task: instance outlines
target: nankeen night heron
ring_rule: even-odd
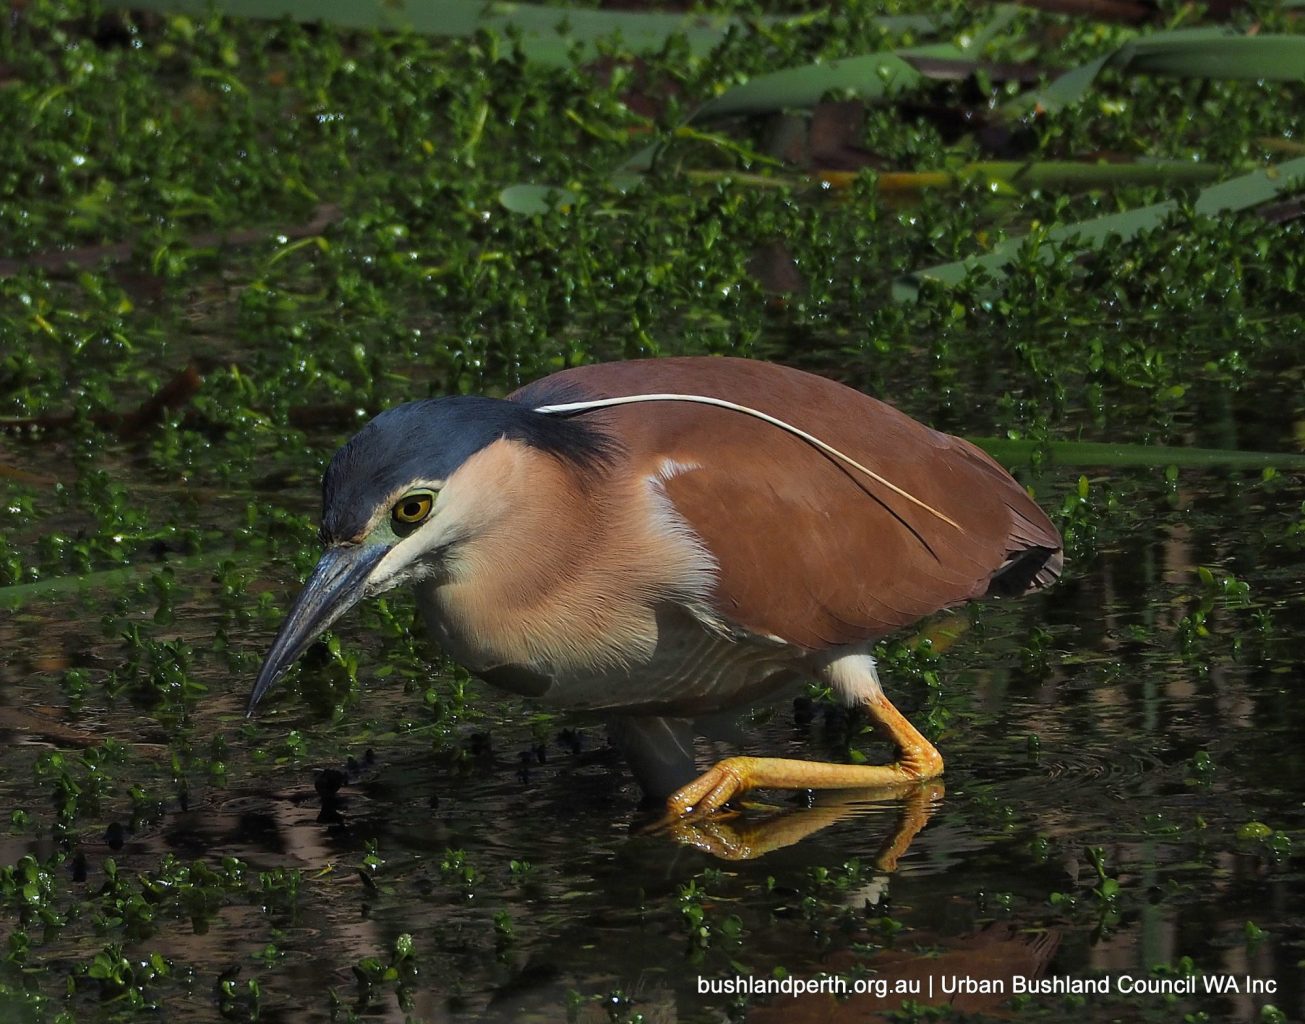
[[[646,793],[666,798],[670,815],[705,815],[753,787],[816,789],[875,787],[928,779],[943,772],[941,755],[884,696],[871,652],[877,639],[940,609],[975,598],[1023,594],[1049,585],[1061,572],[1061,537],[1021,486],[988,456],[967,441],[935,431],[880,402],[822,377],[772,364],[733,358],[674,358],[593,365],[559,372],[502,398],[448,397],[403,404],[376,417],[335,454],[324,476],[322,534],[326,550],[272,644],[251,696],[250,710],[312,641],[359,600],[404,585],[413,586],[427,628],[447,653],[489,683],[559,707],[603,712]],[[759,757],[728,757],[698,776],[693,762],[694,718],[753,704],[803,678],[825,683],[847,703],[860,705],[899,754],[892,765],[854,765]]]

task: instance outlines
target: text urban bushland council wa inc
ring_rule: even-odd
[[[1140,977],[1126,974],[1089,978],[1061,975],[1037,978],[1018,975],[1000,978],[984,978],[967,975],[942,974],[935,976],[904,978],[826,976],[814,978],[737,976],[721,978],[697,977],[697,993],[704,995],[870,995],[881,998],[896,996],[907,998],[975,994],[1008,995],[1163,995],[1230,994],[1275,995],[1278,987],[1275,979],[1231,974],[1190,975],[1171,977]]]

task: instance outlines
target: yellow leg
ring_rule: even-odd
[[[733,757],[723,760],[668,798],[666,820],[709,815],[735,797],[755,788],[806,789],[835,789],[885,786],[931,779],[943,773],[943,759],[939,753],[881,693],[863,703],[877,730],[896,745],[898,760],[890,765],[853,765],[774,758]]]

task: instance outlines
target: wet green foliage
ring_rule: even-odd
[[[727,4],[740,23],[711,52],[672,33],[629,62],[611,41],[598,62],[546,55],[499,26],[455,38],[30,0],[0,21],[0,475],[0,855],[0,1018],[16,1021],[408,1016],[414,1019],[743,1019],[764,1000],[696,995],[693,976],[816,977],[832,959],[872,976],[890,953],[937,957],[986,928],[1057,936],[1056,973],[1122,956],[1135,974],[1213,972],[1246,958],[1284,983],[1300,958],[1302,816],[1305,498],[1301,491],[1305,230],[1289,204],[1230,215],[1202,207],[1198,189],[1302,156],[1300,77],[1160,76],[1105,59],[1152,29],[963,4],[840,4],[827,13]],[[404,594],[365,605],[301,661],[255,721],[243,718],[244,697],[293,587],[315,562],[319,472],[335,446],[379,407],[435,393],[501,393],[553,369],[599,359],[714,352],[772,358],[846,380],[943,429],[982,439],[1032,488],[1066,535],[1067,578],[1036,601],[972,605],[940,632],[893,638],[880,649],[885,683],[948,757],[947,798],[892,875],[873,866],[901,811],[892,801],[757,862],[729,863],[625,830],[637,798],[594,723],[540,711],[484,690],[427,644]],[[858,168],[839,176],[776,143],[821,114],[739,113],[737,86],[771,72],[915,47],[984,62],[973,74],[871,99],[841,151]],[[796,716],[780,705],[755,721],[759,751],[875,761],[885,750],[818,693]],[[1172,1004],[1104,997],[1071,1007],[1080,1019],[1218,1019],[1232,1002],[1201,995]],[[1010,262],[894,301],[894,283],[920,269],[986,255],[1012,238]],[[1034,90],[993,71],[999,63],[1036,62],[1044,88],[1101,59],[1089,87],[1032,113]],[[1056,229],[1160,203],[1174,204],[1144,230],[1072,244]],[[1231,13],[1228,31],[1259,34],[1300,43],[1301,19],[1260,3]],[[1299,1018],[1295,989],[1246,1003],[1254,1020]],[[1064,1001],[1035,998],[999,1010],[1026,1019],[1063,1020]],[[202,380],[179,400],[131,419],[190,366]],[[1162,4],[1168,29],[1204,25],[1195,7]],[[502,193],[516,184],[549,186],[514,213]],[[893,191],[891,175],[937,172],[942,183]],[[946,1019],[949,1011],[917,1005],[895,1019]]]

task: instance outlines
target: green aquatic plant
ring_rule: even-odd
[[[1283,812],[1305,767],[1290,741],[1301,722],[1282,685],[1299,651],[1301,287],[1299,81],[1156,75],[1172,28],[1201,27],[1211,70],[1239,51],[1298,50],[1296,8],[1257,4],[1216,15],[1185,5],[1129,25],[1005,7],[850,3],[792,14],[741,3],[720,14],[665,13],[636,35],[632,13],[580,9],[562,33],[554,11],[461,4],[444,33],[238,17],[204,5],[167,9],[28,0],[0,23],[0,116],[21,144],[0,147],[0,574],[8,862],[0,865],[0,1014],[38,1020],[203,1013],[239,1020],[313,1012],[360,1020],[419,986],[383,976],[417,966],[422,994],[455,1020],[532,997],[526,1015],[656,1016],[672,998],[682,1016],[743,1016],[750,1006],[695,995],[691,971],[811,977],[845,952],[868,964],[885,947],[939,957],[953,934],[998,921],[1063,932],[1056,970],[1079,971],[1103,930],[1143,944],[1154,919],[1209,920],[1208,936],[1182,930],[1184,950],[1202,964],[1245,935],[1209,865],[1230,858],[1281,873],[1300,844]],[[885,799],[803,843],[707,872],[710,856],[609,827],[604,809],[631,805],[598,725],[493,698],[426,644],[409,603],[379,602],[313,656],[266,719],[243,719],[248,684],[292,586],[315,561],[320,475],[332,450],[383,406],[436,394],[504,394],[529,378],[592,360],[692,353],[767,357],[836,377],[982,444],[1055,512],[1071,546],[1064,585],[1020,611],[995,600],[920,642],[891,637],[878,652],[885,683],[902,687],[955,749],[945,800],[891,876],[872,868],[872,847],[904,811]],[[786,712],[747,725],[762,746],[870,757],[869,739],[817,699],[797,729]],[[1256,957],[1282,958],[1291,922],[1266,903]],[[1203,192],[1253,177],[1268,200],[1234,212]],[[1161,1010],[1102,999],[1075,1008],[1089,1022]],[[315,997],[367,960],[365,998]],[[328,809],[312,784],[327,767],[350,777]],[[1216,1018],[1226,1005],[1200,995],[1163,1012]],[[1276,746],[1273,762],[1243,756],[1244,727]],[[1110,851],[1104,879],[1077,852],[1085,836]],[[1048,1021],[1066,1008],[1034,998],[1010,1012]],[[391,5],[352,5],[346,19],[401,17]],[[375,747],[376,764],[351,775],[348,755]],[[892,302],[893,286],[920,276],[912,302]],[[522,778],[513,754],[546,755]],[[951,265],[956,281],[923,280],[929,268]]]

